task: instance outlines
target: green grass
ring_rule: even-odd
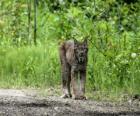
[[[58,56],[58,52],[57,45],[53,44],[51,46],[47,45],[43,46],[37,46],[39,47],[33,46],[31,46],[19,47],[20,48],[14,47],[5,48],[1,47],[0,50],[1,57],[0,58],[0,87],[7,88],[14,87],[18,88],[27,87],[41,87],[52,86],[56,84],[59,84],[60,80],[59,76],[57,75],[60,75],[60,68]]]
[[[140,33],[139,29],[140,25],[139,16],[139,2],[133,3],[130,5],[125,3],[123,4],[119,2],[113,0],[106,2],[100,0],[96,2],[96,9],[94,5],[94,1],[90,1],[85,3],[75,5],[72,3],[68,2],[67,5],[61,6],[60,5],[61,9],[54,11],[53,6],[56,1],[52,2],[46,1],[46,4],[42,1],[39,2],[37,10],[37,46],[33,46],[33,29],[34,15],[33,10],[31,10],[31,15],[30,34],[28,37],[28,10],[26,1],[23,2],[15,0],[12,2],[9,0],[3,0],[0,4],[1,7],[0,14],[3,17],[0,20],[0,85],[1,88],[41,88],[41,89],[60,86],[61,82],[60,66],[58,50],[58,43],[64,40],[74,38],[80,40],[89,35],[89,53],[88,57],[89,59],[87,69],[87,81],[86,86],[87,92],[87,96],[94,99],[102,99],[107,98],[112,99],[119,98],[119,96],[126,94],[130,96],[134,94],[140,94],[140,86],[139,88],[140,80]],[[13,13],[9,13],[10,10]],[[30,35],[30,42],[29,41],[29,37]]]
[[[61,82],[60,65],[58,50],[58,42],[53,42],[49,40],[46,45],[30,46],[16,47],[12,46],[8,47],[0,47],[0,87],[3,88],[41,88],[43,89],[53,87],[58,87],[58,85],[60,89]],[[89,60],[88,64],[86,89],[87,91],[87,96],[92,99],[115,99],[116,101],[116,98],[120,99],[123,97],[119,98],[122,92],[122,96],[126,94],[130,96],[134,94],[139,94],[140,92],[139,85],[140,81],[139,74],[140,76],[139,65],[139,56],[136,57],[138,58],[132,59],[133,58],[128,59],[128,64],[124,64],[119,61],[118,61],[114,65],[114,61],[111,61],[107,59],[99,52],[95,49],[89,49]],[[124,72],[122,71],[127,71],[126,70],[130,72]],[[120,60],[123,60],[127,58],[124,58]],[[129,54],[126,56],[129,57]],[[115,58],[119,56],[115,56]],[[118,72],[121,71],[121,73]],[[122,74],[125,73],[125,75]],[[113,66],[116,65],[115,67]]]

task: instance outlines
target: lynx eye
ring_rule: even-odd
[[[88,48],[85,48],[84,51],[87,52],[88,50]]]
[[[75,50],[79,47],[76,46],[74,46],[74,50]]]

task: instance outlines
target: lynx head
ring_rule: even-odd
[[[81,64],[87,62],[87,56],[88,50],[87,39],[85,39],[82,43],[77,41],[78,40],[74,40],[74,49],[76,60],[79,61],[77,62]]]

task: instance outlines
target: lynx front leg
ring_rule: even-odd
[[[73,94],[72,98],[73,96],[73,99],[78,99],[79,98],[78,95],[79,97],[79,93],[78,80],[78,72],[74,70],[76,69],[74,68],[72,68],[71,73],[71,78],[72,84]]]
[[[85,95],[85,91],[86,77],[86,71],[81,71],[80,74],[80,99],[86,99]]]

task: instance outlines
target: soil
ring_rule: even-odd
[[[39,93],[34,90],[25,90],[1,89],[0,92],[0,116],[140,116],[140,101],[138,100],[130,101],[122,103],[104,102],[99,102],[91,100],[79,100],[65,99],[61,98],[58,96],[51,96],[43,97],[37,94]]]

